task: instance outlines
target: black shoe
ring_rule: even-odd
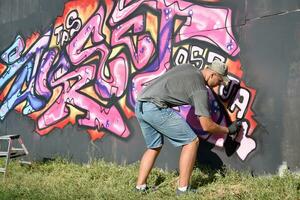
[[[196,189],[191,189],[193,188],[188,187],[186,191],[182,191],[177,188],[176,191],[176,195],[178,196],[186,194],[194,194],[198,192]]]

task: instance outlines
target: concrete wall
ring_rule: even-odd
[[[143,153],[145,146],[133,109],[137,93],[143,88],[145,84],[159,76],[176,64],[189,62],[200,68],[216,59],[226,62],[229,67],[231,83],[228,87],[222,86],[208,93],[212,118],[219,123],[225,125],[236,119],[242,119],[244,129],[234,141],[221,134],[211,135],[204,132],[193,114],[193,108],[185,106],[176,109],[188,122],[202,140],[199,150],[198,159],[199,163],[218,168],[225,164],[237,169],[246,169],[257,173],[268,172],[275,173],[284,160],[293,171],[299,169],[299,150],[298,145],[300,141],[298,123],[300,60],[300,21],[300,2],[296,0],[283,1],[267,0],[235,1],[231,0],[181,1],[107,1],[90,0],[82,1],[2,0],[0,4],[0,24],[2,31],[0,37],[0,101],[1,134],[21,134],[30,152],[29,159],[36,160],[60,156],[80,162],[85,162],[101,158],[119,163],[131,163],[137,161]],[[176,149],[167,142],[157,162],[157,166],[170,169],[176,168],[180,149]]]

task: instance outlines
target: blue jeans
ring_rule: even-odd
[[[147,148],[157,148],[162,146],[164,142],[164,136],[176,147],[191,143],[195,139],[198,137],[196,135],[187,123],[184,118],[171,108],[159,108],[154,104],[150,102],[141,102],[137,101],[135,107],[135,113],[141,128],[143,136],[144,136]]]

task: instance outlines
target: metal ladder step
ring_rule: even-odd
[[[10,150],[15,151],[24,151],[24,149],[22,148],[13,148]]]
[[[18,153],[10,155],[10,158],[15,158],[19,157],[24,156],[27,154],[25,153]]]
[[[4,136],[0,136],[0,139],[17,139],[21,136],[19,135],[2,135]]]
[[[0,157],[5,157],[5,160],[4,167],[0,167],[0,173],[4,173],[4,177],[6,176],[7,170],[8,165],[11,158],[14,158],[26,155],[28,154],[28,151],[20,137],[20,135],[3,135],[5,136],[0,136],[0,142],[5,142],[8,144],[3,146],[7,146],[6,152],[5,149],[1,149],[0,153]],[[14,146],[15,145],[17,146]]]
[[[0,153],[0,157],[4,157],[8,155],[8,152],[1,151]]]

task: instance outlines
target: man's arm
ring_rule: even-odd
[[[210,117],[200,116],[199,118],[201,126],[202,126],[203,130],[214,134],[216,133],[220,133],[227,134],[229,133],[229,129],[227,127],[218,125],[218,124],[213,121],[212,120]]]

